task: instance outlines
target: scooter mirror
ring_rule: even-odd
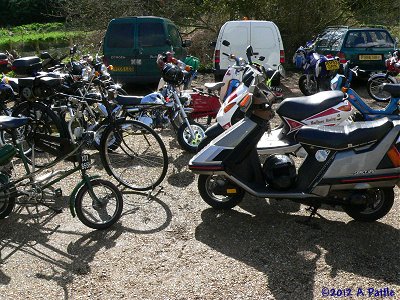
[[[226,40],[223,40],[222,44],[227,47],[231,46],[230,45],[230,42]]]
[[[260,56],[259,55],[258,60],[263,61],[265,60],[265,57],[264,56]]]
[[[246,49],[246,54],[249,64],[252,64],[252,61],[251,56],[253,56],[254,52],[253,53],[253,49],[251,45],[249,45]]]

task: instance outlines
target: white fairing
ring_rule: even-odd
[[[238,105],[240,102],[248,92],[248,87],[246,87],[243,83],[239,85],[239,87],[231,94],[230,94],[222,105],[218,112],[216,119],[217,121],[225,130],[232,126],[231,122],[232,118],[232,117],[237,109],[239,109]],[[225,113],[224,109],[233,103],[235,103],[235,105],[227,111]]]

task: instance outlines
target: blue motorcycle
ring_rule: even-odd
[[[327,56],[319,54],[314,51],[314,47],[315,41],[307,42],[305,47],[301,46],[297,49],[293,57],[293,61],[297,68],[303,70],[303,75],[300,76],[299,81],[299,87],[302,93],[307,96],[314,94],[321,91],[325,91],[330,89],[330,81],[337,73],[340,67],[339,60],[333,56],[327,55]]]
[[[374,109],[367,105],[363,99],[351,88],[351,83],[353,76],[358,76],[359,67],[357,66],[349,69],[348,62],[344,64],[342,74],[338,74],[331,80],[331,90],[341,90],[346,93],[349,101],[358,111],[354,114],[354,121],[367,121],[387,117],[393,120],[400,120],[400,84],[384,84],[381,89],[391,95],[390,100],[386,107],[382,109]]]

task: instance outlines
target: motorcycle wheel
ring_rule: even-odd
[[[234,207],[241,202],[245,195],[245,191],[239,187],[235,185],[229,181],[224,177],[219,175],[200,175],[198,181],[198,188],[200,195],[204,201],[212,207],[216,209],[230,209]],[[237,192],[230,195],[224,195],[223,190],[224,192],[229,189],[234,190]]]
[[[198,147],[200,143],[205,137],[205,127],[202,125],[190,119],[189,123],[195,134],[195,138],[193,139],[192,139],[190,131],[185,121],[178,129],[177,134],[177,140],[180,146],[186,151],[194,153],[198,151]]]
[[[317,82],[314,76],[313,75],[310,79],[310,86],[307,86],[307,78],[306,74],[304,74],[300,76],[298,85],[300,90],[305,96],[309,96],[314,94],[318,92],[318,87]]]
[[[389,83],[396,84],[396,80],[390,77],[386,77],[386,75],[384,74],[380,74],[372,77],[368,80],[367,87],[367,91],[371,98],[379,102],[386,102],[390,100],[390,96],[392,96],[387,92],[379,90],[384,83]]]
[[[365,196],[369,199],[369,204],[365,205],[357,205],[359,206],[351,205],[343,206],[343,210],[351,217],[357,221],[372,222],[377,220],[385,216],[390,210],[393,205],[394,201],[394,193],[393,188],[384,188],[380,189],[370,190],[365,191]]]

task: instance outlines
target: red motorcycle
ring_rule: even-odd
[[[384,83],[391,83],[395,84],[398,83],[398,79],[395,77],[400,74],[400,49],[396,49],[396,50],[392,52],[391,57],[385,60],[386,69],[386,73],[381,73],[375,74],[370,77],[368,81],[367,88],[368,94],[375,100],[381,102],[385,102],[390,100],[390,95],[388,92],[382,91],[382,87]]]

